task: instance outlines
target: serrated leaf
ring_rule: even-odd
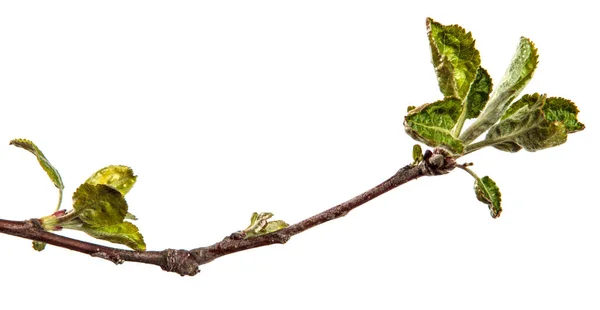
[[[474,123],[461,134],[460,139],[466,144],[470,143],[496,123],[506,111],[511,103],[519,94],[527,84],[532,77],[538,62],[538,57],[537,50],[534,45],[529,39],[522,37],[516,52],[503,78],[496,89],[493,91],[485,108]]]
[[[518,101],[506,112],[506,116],[497,124],[491,127],[483,143],[486,143],[504,151],[515,152],[523,148],[529,151],[535,151],[559,145],[565,142],[567,138],[567,131],[564,124],[559,121],[551,121],[547,120],[542,110],[546,100],[545,96],[537,94],[524,96]]]
[[[528,106],[530,109],[539,108],[541,107],[544,114],[545,119],[550,122],[559,122],[563,123],[566,129],[567,133],[573,133],[585,129],[585,125],[579,122],[577,118],[579,111],[576,105],[568,99],[557,97],[551,97],[547,98],[543,101],[540,100],[541,94],[536,93],[523,96],[508,109],[501,119],[505,119],[524,106]]]
[[[136,226],[129,222],[122,222],[114,225],[102,226],[84,225],[81,229],[82,231],[95,238],[111,242],[125,245],[137,251],[146,251],[146,246],[143,237]]]
[[[476,72],[480,64],[480,56],[478,51],[475,47],[475,41],[472,37],[471,32],[468,32],[459,25],[443,25],[428,18],[426,22],[428,35],[432,56],[432,60],[438,79],[440,91],[447,97],[465,98],[472,82],[475,78]]]
[[[460,100],[455,98],[446,98],[446,99],[431,103],[412,110],[406,115],[404,123],[405,131],[414,139],[432,147],[444,146],[454,153],[462,153],[463,149],[463,143],[452,135],[451,131],[460,115],[462,109]]]
[[[543,111],[547,120],[551,122],[559,121],[563,123],[566,129],[567,133],[573,133],[585,129],[585,125],[577,120],[577,115],[579,112],[578,108],[574,103],[567,99],[558,97],[548,97],[543,107]]]
[[[53,167],[49,161],[41,151],[32,141],[25,139],[14,139],[8,144],[18,147],[22,148],[30,152],[35,155],[40,165],[44,170],[47,174],[56,187],[61,190],[64,189],[64,185],[62,181],[61,177],[58,171]]]
[[[92,185],[84,182],[76,191],[73,196],[73,208],[78,214],[79,219],[88,225],[97,226],[115,225],[121,223],[124,219],[127,213],[127,204],[122,194],[117,190],[107,185],[101,184]]]
[[[489,98],[493,86],[491,78],[486,70],[481,67],[479,67],[477,71],[476,77],[471,85],[465,101],[466,118],[469,119],[473,118],[478,117],[485,106]]]
[[[501,194],[499,189],[495,182],[490,178],[488,176],[484,176],[483,178],[475,180],[474,188],[477,199],[482,202],[488,205],[489,210],[492,217],[495,218],[499,217],[502,211],[501,204]]]
[[[137,178],[138,177],[133,174],[133,170],[129,167],[120,165],[112,165],[103,168],[99,170],[87,179],[85,183],[92,184],[90,185],[103,184],[108,185],[118,190],[124,196],[128,193],[135,183]]]

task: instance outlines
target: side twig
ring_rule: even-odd
[[[192,276],[199,272],[199,266],[210,262],[220,257],[245,250],[275,244],[285,244],[292,236],[324,223],[344,216],[357,207],[403,184],[423,176],[441,175],[450,172],[456,165],[454,159],[442,150],[436,149],[432,152],[427,151],[423,160],[419,163],[405,166],[387,180],[367,191],[345,202],[290,226],[272,233],[246,239],[242,238],[239,233],[235,233],[212,245],[188,250],[180,250],[168,249],[161,251],[149,251],[141,252],[119,249],[95,244],[58,235],[44,230],[37,219],[33,219],[25,221],[12,221],[0,219],[0,233],[12,235],[41,242],[106,259],[116,264],[120,264],[126,261],[157,265],[166,271]]]

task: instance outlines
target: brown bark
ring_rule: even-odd
[[[425,160],[415,165],[406,165],[387,180],[367,191],[347,201],[297,223],[272,233],[255,237],[244,239],[239,232],[235,233],[212,245],[188,250],[180,250],[168,249],[161,251],[149,251],[141,252],[120,249],[99,245],[62,236],[44,230],[37,219],[33,219],[25,221],[12,221],[0,219],[0,233],[7,234],[42,242],[109,260],[116,264],[120,264],[126,261],[157,265],[166,271],[192,276],[199,272],[199,266],[210,262],[222,256],[250,249],[275,244],[284,244],[293,236],[321,224],[344,216],[357,207],[403,184],[423,176],[428,176],[444,174],[454,169],[456,165],[454,159],[441,150],[436,149],[433,153],[428,150],[425,155]]]

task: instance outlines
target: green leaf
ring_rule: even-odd
[[[92,185],[84,182],[76,191],[73,196],[73,207],[78,216],[81,221],[89,225],[96,226],[103,226],[120,224],[124,219],[127,213],[127,204],[122,194],[117,190],[107,185],[101,184]]]
[[[483,178],[475,180],[474,188],[477,199],[482,202],[488,205],[490,212],[491,216],[495,218],[499,217],[502,211],[501,204],[501,194],[499,189],[495,182],[490,178],[488,176],[484,176]]]
[[[124,196],[128,193],[135,183],[137,178],[130,167],[119,165],[112,165],[103,168],[99,170],[87,179],[85,183],[92,184],[90,185],[103,184],[108,185],[118,190]]]
[[[111,242],[125,245],[137,251],[146,251],[146,245],[141,234],[136,226],[129,222],[122,222],[114,225],[102,226],[84,225],[81,229],[82,231],[95,238]]]
[[[458,119],[456,124],[452,131],[453,136],[459,136],[464,124],[465,120],[468,119],[477,117],[485,106],[489,98],[489,95],[492,89],[492,82],[491,78],[485,69],[479,66],[475,79],[471,84],[467,96],[463,102],[463,106],[461,114]]]
[[[50,163],[41,151],[32,141],[24,139],[15,139],[10,141],[10,145],[22,148],[30,152],[36,156],[39,163],[44,170],[57,188],[61,190],[65,188],[59,173]]]
[[[493,146],[501,150],[511,152],[515,152],[523,148],[529,151],[535,151],[559,145],[566,142],[568,130],[563,121],[570,121],[569,125],[571,129],[578,128],[583,125],[576,120],[576,114],[568,111],[573,105],[566,104],[566,101],[553,99],[555,103],[546,108],[546,96],[537,94],[525,95],[508,109],[500,122],[491,128],[482,143]],[[551,113],[545,114],[542,110],[546,110]]]
[[[491,78],[486,70],[479,66],[475,79],[471,85],[468,93],[466,99],[464,108],[466,112],[466,118],[470,119],[478,117],[485,106],[489,98],[493,86]]]
[[[58,171],[53,167],[49,161],[41,151],[32,141],[25,139],[14,139],[8,144],[18,147],[22,148],[30,152],[35,155],[40,165],[47,174],[59,191],[59,195],[58,204],[55,210],[59,209],[62,202],[62,193],[64,188],[64,184]]]
[[[277,221],[272,221],[268,222],[266,226],[261,230],[261,233],[266,234],[277,231],[281,229],[285,228],[289,226],[287,223],[282,220],[275,220]]]
[[[467,32],[461,27],[457,25],[452,25],[446,26],[436,22],[429,17],[426,22],[429,40],[431,48],[432,60],[438,79],[439,88],[446,97],[450,97],[465,98],[472,82],[475,78],[476,72],[480,64],[480,57],[479,53],[475,47],[475,41],[472,37],[471,32]]]
[[[558,97],[548,97],[543,107],[543,111],[547,120],[551,122],[559,121],[563,123],[568,133],[573,133],[585,129],[585,125],[577,120],[577,115],[579,111],[577,107],[574,103],[567,99]]]
[[[445,98],[447,99],[424,105],[409,112],[405,118],[404,124],[406,133],[414,139],[432,147],[444,146],[454,153],[462,153],[463,149],[463,143],[452,135],[451,131],[460,115],[462,109],[460,100],[455,98]]]
[[[485,108],[474,123],[461,134],[460,139],[466,144],[470,143],[496,123],[506,111],[511,103],[519,94],[527,84],[532,77],[538,62],[538,57],[537,50],[534,45],[529,39],[522,37],[516,52],[503,78],[497,88],[493,91]]]
[[[47,244],[43,242],[35,241],[32,242],[33,249],[39,252],[43,251],[45,248]]]
[[[423,161],[424,156],[423,155],[422,149],[419,144],[415,144],[413,147],[412,158],[413,156],[413,165],[416,165]]]
[[[243,231],[245,235],[245,238],[250,238],[270,233],[279,230],[290,225],[281,220],[273,221],[267,221],[274,215],[268,212],[258,213],[254,212],[251,217],[251,222],[249,226],[245,229]]]
[[[543,103],[539,94],[535,93],[533,94],[528,94],[524,95],[517,101],[513,103],[501,118],[503,120],[511,116],[516,112],[526,106],[531,110],[542,107]]]

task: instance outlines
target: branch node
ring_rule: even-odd
[[[193,276],[200,272],[199,268],[199,264],[196,260],[196,257],[190,251],[184,250],[166,249],[163,253],[165,260],[165,264],[161,265],[161,268],[166,271],[173,272],[177,273],[182,276],[188,275],[189,276]]]

